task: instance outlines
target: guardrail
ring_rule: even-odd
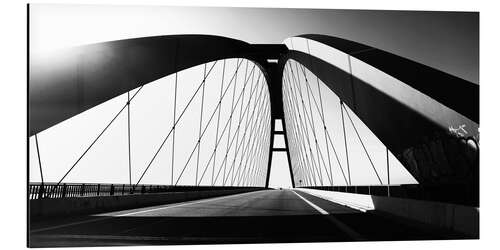
[[[32,200],[36,199],[57,198],[83,197],[104,196],[128,195],[135,194],[145,194],[169,192],[201,191],[208,190],[231,190],[245,188],[250,188],[248,187],[222,186],[181,186],[159,185],[140,185],[118,184],[104,184],[82,183],[62,183],[58,185],[57,183],[29,183],[29,199]]]
[[[405,198],[419,200],[433,201],[457,204],[478,207],[479,203],[478,197],[475,195],[474,190],[470,188],[470,186],[459,183],[454,184],[414,184],[394,185],[386,186],[388,185],[366,186],[305,186],[300,188],[306,188],[331,191],[360,194],[364,194],[378,196],[383,196],[399,198]]]

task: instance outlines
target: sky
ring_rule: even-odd
[[[283,8],[247,8],[197,7],[140,6],[94,5],[42,5],[36,4],[30,6],[30,47],[32,52],[90,43],[146,36],[177,34],[210,34],[230,37],[252,43],[280,43],[287,38],[295,35],[315,33],[340,37],[373,46],[428,65],[475,83],[479,84],[479,13],[473,12],[382,11],[362,10],[297,9]]]
[[[315,33],[341,37],[379,48],[431,66],[478,84],[479,80],[479,13],[443,12],[383,11],[256,8],[182,7],[152,6],[60,5],[30,5],[30,52],[35,54],[48,52],[62,48],[91,43],[148,36],[179,34],[208,34],[225,36],[253,43],[282,43],[286,38],[297,35]],[[61,163],[53,177],[54,181],[86,144],[84,140],[71,144],[67,138],[76,131],[79,137],[92,137],[102,124],[97,123],[94,127],[88,126],[89,122],[70,121],[58,127],[67,127],[64,136],[53,131],[45,131],[41,133],[40,144],[45,144],[44,149],[51,148],[52,152],[43,154],[44,160],[56,159],[63,155],[67,156],[66,163]],[[273,163],[272,174],[271,185],[277,187],[290,185],[287,166],[283,156],[279,155]],[[101,111],[92,111],[100,114],[91,119],[98,121],[106,117],[121,104],[118,99],[109,101]],[[92,176],[100,168],[92,163],[88,163],[95,171],[88,170],[88,174],[80,173],[80,176]],[[116,134],[107,143],[124,143],[121,134]],[[120,148],[115,157],[121,161],[124,148]],[[42,140],[44,134],[53,133],[52,139]],[[124,176],[109,179],[123,182]],[[30,166],[31,173],[35,173],[36,166]],[[124,119],[120,122],[122,127],[115,130],[123,130]],[[108,165],[112,165],[114,161],[110,156]],[[70,128],[69,123],[80,125]],[[158,172],[155,176],[160,176],[166,173]],[[29,144],[33,146],[34,141],[32,137]],[[95,156],[95,162],[99,160],[100,156]],[[50,148],[47,141],[53,144]],[[162,79],[168,82],[172,79]],[[71,149],[73,153],[67,154]],[[155,182],[154,178],[149,182]]]

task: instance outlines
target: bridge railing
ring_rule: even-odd
[[[105,196],[130,195],[133,194],[145,194],[169,192],[201,191],[208,190],[231,190],[245,187],[225,186],[188,186],[152,185],[107,184],[83,183],[62,183],[58,185],[57,183],[29,183],[29,199],[61,198],[82,197]]]
[[[479,202],[473,191],[468,186],[461,183],[451,183],[447,184],[415,184],[393,185],[388,186],[386,185],[360,186],[305,186],[302,188],[307,188],[331,191],[378,196],[384,196],[398,198],[403,198],[419,200],[435,201],[472,206],[478,206]]]

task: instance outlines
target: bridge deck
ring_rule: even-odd
[[[84,246],[164,244],[236,243],[293,242],[330,241],[387,240],[442,239],[454,237],[449,235],[445,235],[400,223],[387,218],[378,216],[370,212],[364,213],[319,198],[297,190],[266,190],[215,198],[115,212],[75,218],[62,218],[55,220],[34,222],[30,226],[30,247],[55,246]]]

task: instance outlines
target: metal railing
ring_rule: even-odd
[[[250,187],[220,186],[181,186],[159,185],[146,185],[112,184],[75,183],[62,183],[58,185],[55,183],[29,183],[29,199],[62,198],[82,197],[105,196],[130,195],[159,193],[170,192],[200,191],[209,190],[230,190],[246,188],[252,188]]]
[[[461,183],[450,183],[448,184],[409,184],[397,185],[353,186],[305,186],[301,188],[307,188],[323,190],[359,194],[363,194],[375,196],[384,196],[396,198],[402,198],[450,203],[471,206],[479,206],[479,202],[472,188],[468,185]]]

